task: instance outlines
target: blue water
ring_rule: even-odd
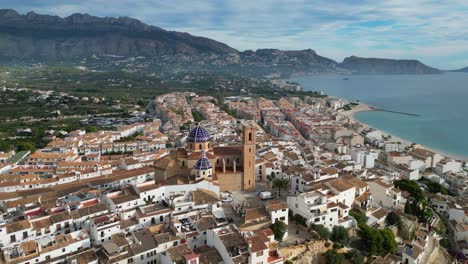
[[[319,91],[323,90],[326,94],[352,100],[357,100],[379,108],[417,114],[419,117],[382,112],[359,112],[354,117],[361,122],[408,140],[419,143],[444,152],[468,157],[468,73],[445,73],[434,75],[354,75],[350,76],[330,75],[311,76],[291,79],[298,82],[307,90]],[[343,80],[346,76],[349,80]]]

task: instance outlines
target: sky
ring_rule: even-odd
[[[49,0],[0,0],[0,8],[12,8],[23,14],[33,10],[37,13],[58,15],[63,17],[76,13],[86,13],[97,16],[128,16],[165,29],[187,32],[193,35],[208,37],[222,42],[239,50],[266,48],[273,48],[289,50],[314,49],[318,54],[341,62],[345,57],[350,56],[402,59],[417,59],[428,65],[441,69],[454,69],[468,66],[468,0],[370,0],[366,1],[350,0],[345,1],[329,0],[210,0],[199,1],[185,0],[72,0],[65,1]]]

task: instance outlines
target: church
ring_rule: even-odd
[[[171,151],[171,153],[154,162],[156,181],[162,182],[175,181],[175,183],[197,181],[204,179],[211,181],[219,186],[221,191],[255,191],[255,177],[256,129],[256,124],[247,123],[243,125],[242,138],[242,144],[235,146],[219,146],[213,147],[212,141],[209,133],[202,125],[197,125],[190,130],[186,142],[186,147]]]

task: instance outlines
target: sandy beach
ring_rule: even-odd
[[[340,112],[340,115],[350,118],[353,122],[357,122],[361,124],[367,128],[372,128],[381,132],[383,136],[388,137],[386,136],[391,136],[393,142],[399,142],[405,147],[410,146],[414,144],[418,144],[421,148],[429,150],[451,159],[463,161],[468,161],[468,157],[458,155],[449,153],[439,150],[405,139],[402,138],[395,135],[368,125],[355,119],[353,115],[360,112],[369,111],[376,111],[373,107],[363,103],[359,103],[359,104],[348,111],[344,111]]]
[[[359,103],[358,105],[354,107],[351,110],[347,111],[343,111],[339,113],[344,116],[350,117],[354,120],[353,116],[355,113],[367,111],[374,111],[371,106],[367,105],[368,104]]]

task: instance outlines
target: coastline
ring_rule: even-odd
[[[447,158],[462,161],[468,161],[468,157],[451,153],[437,149],[406,139],[400,137],[386,131],[377,128],[355,119],[354,115],[360,112],[373,111],[377,111],[371,106],[360,102],[359,104],[348,111],[343,111],[339,113],[343,116],[349,118],[352,122],[356,122],[362,125],[366,128],[371,128],[381,132],[385,136],[391,136],[392,139],[397,142],[401,142],[404,147],[413,145],[414,144],[418,145],[422,148],[439,154]]]

